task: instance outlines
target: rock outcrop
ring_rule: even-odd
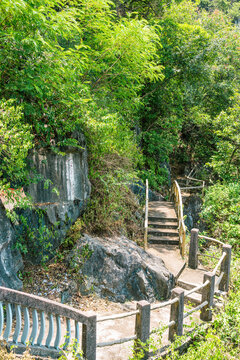
[[[38,176],[40,181],[34,184],[30,184],[26,189],[26,191],[37,205],[45,204],[49,205],[67,202],[79,202],[80,206],[87,200],[90,194],[90,183],[88,179],[88,172],[87,153],[84,135],[78,134],[78,144],[80,148],[68,148],[64,149],[64,156],[55,153],[51,150],[45,149],[41,149],[37,151],[33,151],[29,156],[30,163]]]
[[[134,242],[129,240],[125,237],[105,238],[91,237],[85,234],[79,241],[71,256],[70,264],[79,269],[79,278],[83,278],[83,282],[80,286],[80,292],[85,293],[93,291],[100,296],[116,302],[124,302],[127,300],[138,300],[145,299],[151,301],[169,298],[171,290],[174,286],[174,277],[165,267],[163,261],[159,258],[147,253]],[[92,255],[89,257],[83,258],[83,254]]]
[[[184,209],[183,211],[186,218],[184,222],[190,232],[192,228],[197,228],[201,230],[199,231],[204,231],[205,229],[204,224],[201,219],[200,217],[200,213],[202,208],[202,200],[200,195],[192,193],[188,196],[183,197],[183,201]]]
[[[30,165],[39,181],[37,181],[24,188],[25,193],[31,196],[34,204],[33,208],[23,209],[16,209],[16,213],[20,216],[20,222],[13,227],[10,221],[6,216],[6,212],[4,207],[1,202],[0,227],[0,283],[13,288],[17,288],[21,287],[21,283],[17,278],[16,274],[22,261],[20,253],[12,250],[15,239],[20,242],[23,238],[23,246],[28,245],[28,252],[25,257],[32,262],[38,263],[45,259],[52,257],[55,250],[63,240],[69,227],[74,223],[84,210],[88,199],[90,195],[91,186],[88,178],[88,172],[87,153],[85,141],[83,135],[79,134],[77,136],[79,148],[64,148],[65,155],[56,154],[49,149],[45,149],[35,150],[29,154],[29,159]]]
[[[21,269],[22,265],[22,258],[19,251],[13,249],[15,241],[15,234],[14,229],[9,219],[7,218],[5,209],[0,199],[0,286],[8,287],[16,289],[21,289],[22,283],[17,276],[17,272]]]
[[[35,248],[33,245],[33,251],[28,253],[30,260],[38,264],[44,256],[51,257],[54,251],[60,244],[63,240],[67,231],[85,209],[88,198],[89,199],[91,187],[88,177],[88,172],[87,153],[85,141],[83,135],[78,134],[78,143],[81,148],[68,148],[64,149],[65,155],[57,154],[50,150],[46,149],[35,150],[29,156],[29,160],[38,178],[38,182],[30,184],[24,191],[31,196],[34,204],[34,209],[19,210],[18,214],[26,218],[29,229],[35,229],[34,237],[38,237],[35,242]],[[20,234],[25,232],[25,227],[21,225],[17,229]]]

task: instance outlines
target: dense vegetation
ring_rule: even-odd
[[[237,181],[239,162],[239,84],[240,48],[239,30],[234,23],[238,17],[239,2],[227,1],[202,2],[182,1],[174,2],[155,1],[143,2],[126,0],[113,2],[106,0],[74,0],[70,1],[48,0],[41,1],[21,0],[17,1],[3,0],[0,5],[0,56],[1,140],[0,144],[1,164],[1,187],[18,187],[29,181],[28,171],[24,171],[24,160],[30,147],[50,147],[56,152],[63,153],[65,145],[78,146],[73,134],[77,131],[85,132],[89,151],[90,174],[93,185],[93,201],[89,218],[97,218],[101,207],[109,210],[106,218],[101,220],[102,227],[94,230],[99,231],[109,228],[109,222],[113,224],[117,208],[124,208],[126,193],[121,191],[123,184],[139,176],[143,179],[149,178],[151,186],[157,189],[166,183],[170,157],[172,165],[178,164],[183,168],[198,165],[203,176],[210,173],[212,179]],[[113,192],[119,194],[117,207],[112,205],[111,196]],[[210,171],[202,169],[208,162]],[[19,137],[24,145],[19,148]],[[119,221],[119,226],[123,226],[124,221]]]
[[[205,196],[202,216],[208,226],[208,233],[234,245],[235,253],[239,255],[240,221],[240,188],[239,184],[240,148],[240,36],[239,28],[240,2],[232,0],[178,0],[174,1],[158,0],[143,1],[131,0],[0,0],[0,181],[1,191],[8,192],[9,188],[20,188],[32,180],[26,162],[28,151],[32,148],[47,147],[64,156],[66,146],[78,146],[75,134],[79,131],[85,134],[89,155],[90,176],[93,187],[91,201],[84,220],[86,226],[93,232],[120,231],[125,227],[132,237],[136,234],[134,214],[136,206],[127,185],[140,179],[144,180],[148,177],[152,188],[158,189],[168,183],[169,164],[173,171],[182,173],[195,166],[199,175],[209,186]],[[203,345],[208,347],[210,340],[214,349],[223,347],[225,354],[228,341],[234,346],[239,346],[228,332],[231,326],[229,318],[218,322],[223,335],[220,339],[210,336]],[[202,358],[203,348],[191,351],[183,359]],[[239,305],[239,287],[237,287],[232,304]],[[226,316],[235,316],[233,309],[229,308]],[[223,359],[225,355],[216,355],[210,359]],[[239,336],[239,316],[238,312],[236,326]]]

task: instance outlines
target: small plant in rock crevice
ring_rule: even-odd
[[[56,223],[51,227],[44,225],[44,211],[40,209],[36,209],[35,212],[37,216],[37,222],[36,227],[29,223],[29,219],[25,215],[21,215],[18,217],[19,223],[15,227],[17,236],[16,237],[16,241],[14,245],[14,248],[19,250],[28,260],[32,257],[38,261],[40,261],[42,265],[46,264],[50,257],[52,257],[54,253],[53,248],[53,239],[58,236],[58,223]]]

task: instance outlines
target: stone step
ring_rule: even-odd
[[[149,227],[153,228],[168,229],[176,229],[178,228],[178,224],[175,220],[175,222],[162,221],[163,222],[157,221],[149,221],[148,223]]]
[[[190,302],[192,304],[197,305],[201,304],[202,300],[202,295],[198,293],[193,293],[188,296],[185,296],[184,299],[184,303],[187,304]]]
[[[165,237],[155,236],[149,236],[148,239],[148,243],[153,244],[159,244],[174,245],[178,245],[179,243],[179,237],[174,237],[176,238],[171,237],[163,236]]]
[[[148,230],[148,234],[151,235],[163,237],[163,236],[170,237],[177,237],[179,236],[178,231],[177,231],[174,229],[163,229],[153,228],[149,228]]]
[[[159,207],[163,206],[166,207],[171,206],[169,207],[174,206],[174,202],[168,201],[149,201],[149,208],[150,206],[155,207]]]
[[[160,201],[157,201],[149,203],[149,215],[152,216],[160,216],[164,218],[173,217],[177,216],[176,215],[173,203]]]
[[[154,215],[150,214],[149,214],[148,218],[149,222],[177,222],[177,218],[176,216],[174,217],[162,217],[161,215],[155,214]]]
[[[177,282],[177,286],[178,286],[188,291],[188,290],[192,290],[193,288],[198,286],[199,285],[201,284],[193,283],[181,280],[178,280]],[[201,289],[197,291],[197,293],[201,293],[202,291]]]

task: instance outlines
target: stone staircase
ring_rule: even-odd
[[[161,201],[153,201],[149,202],[148,223],[148,243],[155,247],[148,250],[148,251],[158,256],[157,254],[153,249],[157,250],[157,251],[164,262],[166,267],[174,274],[177,282],[177,286],[186,291],[191,289],[198,285],[202,284],[203,280],[204,268],[200,266],[198,270],[185,269],[186,263],[179,253],[179,243],[178,222],[173,202]],[[185,301],[197,305],[201,303],[201,294],[198,292],[185,297]],[[179,272],[182,275],[178,278]]]
[[[148,243],[152,244],[179,245],[178,223],[176,213],[174,207],[174,203],[165,201],[153,201],[149,202],[148,223]]]

